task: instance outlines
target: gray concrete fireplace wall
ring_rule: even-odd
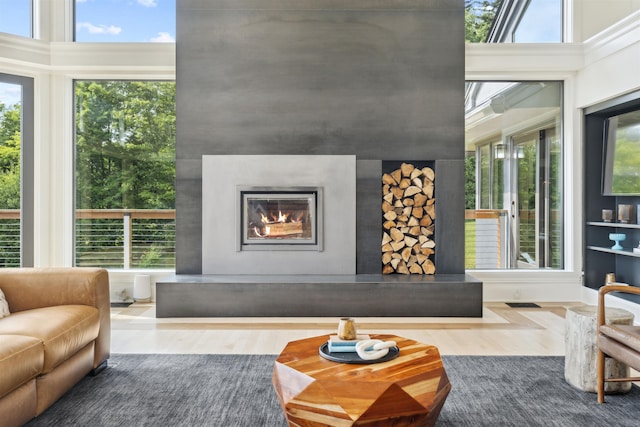
[[[434,160],[436,173],[436,265],[439,273],[464,273],[464,143],[463,107],[464,93],[464,0],[180,0],[177,4],[177,201],[176,273],[183,274],[202,273],[202,155],[356,155],[356,270],[358,274],[379,274],[381,226],[380,179],[383,160],[416,161]]]

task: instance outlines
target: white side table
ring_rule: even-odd
[[[568,383],[581,390],[597,393],[596,372],[597,347],[596,342],[597,316],[597,307],[584,305],[567,309],[565,321],[565,378]],[[634,315],[626,310],[615,308],[606,308],[606,323],[629,325],[633,324]],[[611,358],[605,358],[605,377],[629,377],[629,367]],[[631,382],[605,382],[605,393],[627,393],[631,388]]]

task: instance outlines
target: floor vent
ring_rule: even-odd
[[[538,304],[530,302],[512,302],[510,303],[506,303],[509,307],[514,308],[541,308]]]
[[[110,305],[111,307],[118,308],[124,308],[128,307],[133,303],[131,302],[111,302]]]

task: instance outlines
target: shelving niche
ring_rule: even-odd
[[[640,203],[640,196],[603,196],[602,191],[604,132],[606,119],[617,114],[640,109],[640,91],[585,110],[584,191],[584,274],[583,285],[596,290],[604,286],[606,273],[615,273],[617,281],[627,283],[633,286],[640,286],[640,254],[634,253],[633,248],[638,246],[640,239],[640,224],[636,223],[636,211]],[[628,204],[634,207],[631,223],[609,222],[602,222],[602,209],[611,209],[616,221],[619,204]],[[626,239],[621,242],[624,250],[615,250],[611,249],[614,244],[609,238],[610,233],[626,233]],[[623,296],[626,298],[640,304],[640,298]]]

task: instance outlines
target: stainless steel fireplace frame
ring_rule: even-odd
[[[289,187],[263,186],[236,186],[236,193],[236,251],[319,251],[323,251],[323,187],[293,186]],[[298,241],[294,239],[264,240],[257,240],[250,243],[246,243],[244,234],[248,226],[247,221],[246,200],[249,195],[271,195],[277,198],[285,199],[289,198],[294,199],[301,196],[312,196],[315,203],[311,212],[316,227],[312,227],[312,241]]]

